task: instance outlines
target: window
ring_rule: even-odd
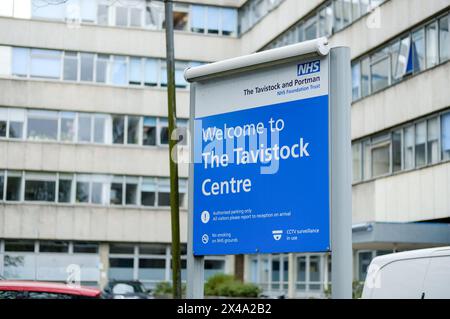
[[[84,242],[74,242],[73,245],[73,252],[76,253],[88,253],[97,254],[98,252],[98,244],[94,243]]]
[[[92,114],[80,113],[78,116],[78,142],[91,142],[92,140]]]
[[[65,52],[64,55],[64,65],[63,78],[64,80],[77,81],[78,79],[78,54],[75,52]]]
[[[59,184],[58,189],[58,202],[61,203],[71,203],[72,201],[72,179],[73,179],[72,175],[68,174],[60,174],[58,184]]]
[[[69,247],[69,243],[64,241],[43,241],[39,242],[39,252],[56,253],[68,253]]]
[[[41,201],[54,202],[55,200],[56,176],[53,174],[27,173],[25,176],[25,201]]]
[[[366,58],[361,61],[361,96],[364,97],[369,95],[370,93],[370,62],[369,58]]]
[[[185,88],[187,87],[187,83],[184,77],[184,71],[188,66],[188,64],[183,62],[175,62],[175,84],[177,88]]]
[[[188,13],[189,8],[187,5],[179,4],[175,4],[173,8],[173,15],[174,29],[177,30],[187,31],[188,29],[188,20],[189,22]]]
[[[178,181],[179,187],[179,206],[183,208],[184,207],[186,207],[187,187],[187,180],[183,179]]]
[[[141,85],[142,83],[142,76],[141,72],[142,68],[142,59],[140,58],[130,58],[129,78],[129,84],[134,85]]]
[[[91,200],[90,202],[94,204],[106,204],[107,202],[107,195],[109,191],[110,187],[110,183],[109,185],[110,180],[109,176],[99,175],[94,175],[92,176],[91,177]]]
[[[392,133],[392,166],[393,172],[401,171],[402,167],[402,131],[400,130]]]
[[[372,177],[382,176],[388,174],[390,171],[390,136],[388,135],[378,137],[374,138],[372,142],[372,151],[371,155],[372,161]]]
[[[126,205],[137,205],[138,186],[139,180],[137,177],[126,177],[125,192],[125,201]]]
[[[207,32],[210,34],[219,34],[220,13],[220,8],[211,6],[207,8],[207,16],[208,14],[207,21]]]
[[[0,137],[7,137],[7,131],[8,113],[8,109],[4,108],[0,108]]]
[[[329,36],[332,34],[333,30],[333,9],[331,5],[328,5],[328,6],[321,9],[318,16],[319,16],[319,21],[318,25],[319,29],[319,36]]]
[[[91,82],[93,81],[94,67],[94,54],[88,53],[80,53],[80,59],[81,63],[80,72],[80,80],[83,81]]]
[[[353,181],[356,182],[361,180],[361,163],[362,165],[361,158],[361,143],[355,143],[352,145],[353,163]]]
[[[75,137],[75,123],[76,113],[72,112],[61,112],[60,114],[61,118],[60,131],[60,140],[64,142],[73,142]]]
[[[8,110],[9,122],[9,129],[8,136],[9,138],[22,139],[24,134],[24,130],[25,114],[25,110],[17,109],[10,109]]]
[[[334,32],[338,31],[338,30],[342,29],[343,25],[343,12],[342,1],[340,0],[334,0],[333,5],[334,3],[334,14],[335,12],[334,21]]]
[[[110,204],[115,205],[122,205],[123,203],[123,178],[121,177],[114,177],[111,184],[110,199]]]
[[[36,49],[31,49],[31,62],[30,73],[31,77],[45,78],[54,79],[60,79],[61,75],[61,51],[50,50]]]
[[[144,117],[143,124],[143,145],[156,145],[156,118],[148,117]]]
[[[115,243],[109,245],[109,253],[112,254],[134,254],[134,250],[135,246],[131,244],[127,244]]]
[[[140,8],[136,8],[132,7],[131,9],[130,7],[130,26],[135,27],[141,27],[142,25],[142,9]]]
[[[151,1],[149,4],[148,1],[146,5],[145,18],[145,24],[147,28],[152,29],[162,29],[162,27],[164,16],[164,7],[162,3],[154,2],[156,1]]]
[[[109,55],[98,54],[97,56],[96,65],[96,82],[99,83],[106,83],[107,81],[108,68],[109,60],[110,59]]]
[[[5,240],[5,252],[34,252],[35,250],[35,242],[30,240]]]
[[[442,142],[441,143],[442,155],[442,159],[445,160],[449,160],[450,158],[450,113],[447,113],[442,116],[441,121],[441,138]]]
[[[187,145],[188,141],[188,121],[186,120],[178,120],[177,123],[177,129],[176,133],[178,140],[179,145]]]
[[[409,55],[410,55],[410,37],[408,36],[397,42],[393,45],[391,49],[392,53],[391,52],[392,60],[392,75],[393,81],[397,81],[401,79],[407,72]]]
[[[94,143],[99,143],[103,144],[106,143],[107,135],[111,130],[110,120],[109,116],[96,114],[95,116],[94,114]]]
[[[125,130],[125,118],[124,116],[120,116],[116,115],[118,116],[113,116],[112,128],[113,134],[112,133],[113,143],[116,144],[124,144],[125,138],[124,140]]]
[[[89,203],[90,199],[90,176],[88,175],[77,175],[76,182],[76,202],[79,203]]]
[[[3,171],[0,171],[0,200],[1,202],[4,198],[4,184],[5,180],[4,173]]]
[[[434,66],[438,64],[439,63],[439,59],[438,36],[438,26],[437,22],[433,22],[433,23],[427,26],[426,29],[426,66],[429,68]]]
[[[46,0],[32,0],[31,6],[32,10],[31,14],[33,18],[38,18],[58,20],[62,20],[65,18],[66,6],[64,5],[57,5],[57,2],[53,4]]]
[[[160,144],[163,145],[167,145],[169,142],[169,134],[168,121],[165,119],[161,119],[159,120],[160,128]]]
[[[417,167],[424,166],[426,163],[426,132],[427,134],[426,122],[421,122],[417,124],[416,123],[415,132],[415,164]]]
[[[158,180],[158,206],[170,206],[170,183],[169,179],[163,178],[159,179]]]
[[[97,8],[97,23],[100,25],[108,25],[108,20],[109,11],[108,13],[109,7],[108,5],[99,4]]]
[[[372,92],[376,92],[388,86],[390,78],[390,61],[387,49],[380,52],[378,52],[372,56],[371,79],[372,88]]]
[[[6,192],[6,200],[9,201],[20,201],[21,199],[22,176],[21,172],[8,171],[7,173]]]
[[[449,59],[450,59],[450,20],[449,15],[447,15],[439,20],[439,49],[440,61],[441,63]]]
[[[154,179],[150,178],[144,178],[142,183],[141,190],[141,205],[146,206],[155,206],[156,183]]]
[[[58,130],[58,113],[51,111],[42,111],[28,110],[27,138],[31,140],[57,140]]]
[[[126,85],[127,83],[127,61],[126,57],[120,56],[113,56],[112,73],[112,83],[116,85]]]
[[[139,142],[140,122],[140,117],[134,116],[128,116],[127,119],[128,119],[127,126],[127,144],[138,144]]]
[[[109,258],[109,263],[110,265],[108,277],[112,280],[132,280],[133,278],[133,268],[134,262],[133,258]]]
[[[427,163],[430,164],[438,163],[439,159],[439,121],[437,117],[436,118],[430,119],[427,122]]]
[[[165,275],[166,263],[165,259],[159,259],[151,258],[153,259],[145,258],[139,258],[139,278],[147,280],[152,280],[161,281],[165,279]]]
[[[14,47],[12,50],[12,74],[16,76],[20,76],[24,77],[28,76],[29,72],[30,50],[31,49],[26,48],[22,48]]]
[[[414,72],[419,72],[425,69],[425,33],[423,28],[412,34],[412,54],[413,68]]]
[[[364,281],[367,274],[367,271],[371,261],[372,261],[373,256],[371,251],[367,252],[358,252],[358,277],[360,281]]]
[[[236,9],[228,8],[222,8],[222,34],[226,36],[235,35],[237,32],[237,11]]]
[[[357,100],[361,95],[360,96],[361,82],[361,71],[360,64],[358,63],[352,65],[352,96],[353,100]]]
[[[406,128],[405,127],[404,136],[404,149],[405,147],[404,154],[404,163],[405,169],[412,169],[414,166],[414,126],[410,126]]]
[[[305,33],[305,41],[307,40],[311,40],[317,38],[317,24],[315,18],[312,18],[306,22],[305,25],[304,31]]]
[[[159,65],[158,60],[146,58],[145,60],[144,75],[144,85],[149,86],[156,86],[158,82],[158,73]]]
[[[80,8],[81,18],[83,22],[87,22],[94,23],[97,15],[97,12],[96,1],[86,0],[79,0],[80,2]]]
[[[342,0],[343,19],[343,25],[345,26],[349,25],[352,21],[352,0]]]
[[[126,7],[122,7],[118,6],[115,9],[116,16],[115,17],[115,25],[118,26],[128,26],[128,11]]]
[[[371,144],[370,140],[366,140],[362,142],[363,152],[363,176],[364,180],[368,180],[372,177],[372,173],[371,154]]]
[[[352,4],[352,17],[353,21],[357,20],[363,13],[361,12],[360,1],[361,0],[351,0]]]

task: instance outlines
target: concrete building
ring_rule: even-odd
[[[65,280],[67,264],[80,264],[82,282],[101,285],[109,278],[140,279],[149,286],[170,278],[170,235],[168,201],[168,165],[163,18],[161,2],[153,1],[68,0],[64,5],[51,5],[52,0],[6,0],[0,6],[0,30],[11,30],[0,34],[0,273],[8,277],[45,280]],[[374,256],[390,252],[450,244],[450,94],[447,86],[450,81],[450,0],[421,1],[417,0],[202,0],[176,2],[174,15],[175,29],[177,94],[180,125],[187,125],[189,94],[181,73],[186,66],[210,62],[290,44],[326,35],[332,45],[351,46],[353,100],[352,107],[354,280],[364,280],[368,265]],[[283,254],[215,257],[207,257],[206,273],[229,271],[261,286],[268,295],[287,294],[292,297],[324,297],[330,289],[331,260],[328,254]],[[186,240],[186,195],[182,212],[182,239]],[[181,164],[181,189],[186,193],[187,167]]]

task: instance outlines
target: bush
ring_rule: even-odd
[[[261,291],[260,292],[260,288],[253,284],[243,283],[237,280],[231,275],[220,274],[216,274],[208,279],[208,280],[205,284],[205,295],[208,296],[240,297],[257,297]]]
[[[172,284],[169,282],[159,282],[153,291],[153,293],[155,296],[159,296],[172,295],[173,291],[172,290]],[[182,294],[185,295],[186,287],[183,283],[182,288]]]

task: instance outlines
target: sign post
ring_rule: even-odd
[[[321,38],[294,45],[210,64],[186,70],[185,77],[191,83],[191,160],[189,176],[190,191],[188,225],[187,298],[203,298],[203,255],[214,255],[273,253],[332,252],[333,298],[351,298],[352,267],[351,228],[350,61],[349,48],[329,49],[326,39]]]

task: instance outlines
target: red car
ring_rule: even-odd
[[[94,299],[101,298],[101,290],[94,288],[78,287],[60,283],[29,281],[18,281],[2,280],[0,283],[0,300],[3,299]]]

